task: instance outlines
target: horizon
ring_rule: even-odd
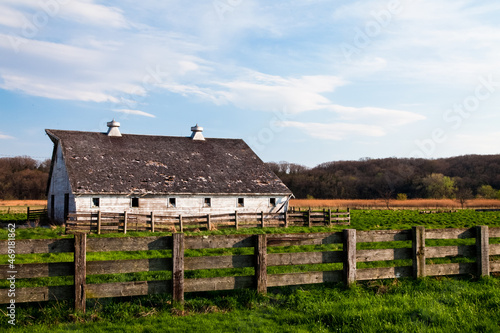
[[[106,132],[106,122],[114,119],[122,124],[121,132],[143,135],[188,136],[192,125],[202,125],[206,138],[242,138],[264,162],[286,161],[311,168],[327,162],[388,158],[422,158],[433,159],[467,155],[497,155],[496,144],[500,139],[500,58],[500,26],[497,22],[500,4],[492,0],[423,0],[416,2],[409,0],[312,1],[302,2],[247,0],[212,0],[193,5],[177,0],[166,3],[151,0],[135,3],[130,1],[68,0],[5,0],[0,5],[0,157],[23,156],[50,158],[53,144],[44,132],[45,128]]]

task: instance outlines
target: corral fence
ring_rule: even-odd
[[[27,222],[34,221],[47,220],[48,218],[48,212],[46,208],[42,209],[30,209],[30,207],[27,207]]]
[[[74,252],[74,262],[35,263],[0,266],[0,277],[4,279],[15,274],[16,279],[62,276],[74,276],[74,285],[15,288],[15,303],[75,299],[75,309],[85,311],[86,299],[171,293],[173,301],[183,302],[185,292],[195,292],[252,288],[263,294],[270,287],[337,282],[343,282],[350,285],[357,281],[414,277],[466,274],[476,276],[487,276],[493,272],[500,272],[500,260],[496,260],[500,252],[500,245],[490,239],[500,238],[500,229],[479,226],[468,229],[427,229],[417,227],[407,230],[357,231],[353,229],[330,233],[189,236],[179,233],[168,236],[128,237],[122,238],[87,238],[87,234],[75,234],[73,239],[40,239],[16,240],[16,254]],[[162,280],[86,284],[86,278],[98,274],[113,274],[167,271],[172,277]],[[164,258],[94,261],[87,261],[86,254],[90,252],[129,251],[146,251],[150,250],[171,250],[171,255]],[[187,272],[229,268],[250,268],[251,272],[243,277],[238,275],[204,278],[186,278]],[[246,247],[249,254],[189,256],[190,251],[205,249],[237,249]],[[326,263],[324,270],[275,274],[272,269],[294,267]],[[296,252],[290,253],[284,252],[291,245],[335,246],[335,250],[325,251]],[[367,268],[357,267],[370,262],[393,261],[406,258],[407,266]],[[392,243],[387,244],[390,248],[362,249],[365,244],[406,241],[407,247],[399,248]],[[468,245],[429,246],[434,240],[463,240],[469,239]],[[448,258],[453,257],[476,258],[471,262],[463,262],[432,264],[437,258]],[[10,303],[12,298],[8,289],[0,289],[0,304]],[[8,254],[8,241],[0,241],[0,255]]]
[[[193,216],[179,215],[163,215],[152,212],[148,214],[138,214],[126,212],[119,213],[101,212],[90,212],[70,213],[66,222],[66,230],[71,233],[78,232],[100,233],[112,232],[127,233],[127,231],[154,231],[181,232],[191,229],[202,229],[211,230],[229,228],[276,227],[303,226],[350,225],[350,210],[343,211],[331,209],[324,209],[319,211],[307,210],[288,211],[283,213],[252,212],[254,213],[239,212],[220,214],[210,214]]]

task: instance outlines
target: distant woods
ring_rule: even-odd
[[[500,199],[500,155],[466,155],[456,157],[430,160],[426,159],[393,158],[377,159],[366,158],[358,161],[349,161],[327,162],[311,168],[289,162],[266,163],[283,181],[298,198],[335,199],[376,199],[449,198],[465,201],[476,197],[490,199]],[[0,158],[0,199],[9,200],[15,199],[28,200],[45,199],[51,160],[38,161],[26,156],[10,158]]]
[[[7,200],[19,199],[20,200],[30,200],[45,199],[47,184],[51,161],[48,159],[41,162],[25,156],[9,158],[0,158],[0,199]]]
[[[335,199],[389,199],[434,198],[438,199],[445,198],[457,199],[461,201],[477,197],[489,199],[500,199],[500,155],[466,155],[451,158],[431,159],[396,158],[374,159],[367,158],[357,161],[343,161],[323,163],[313,168],[286,162],[276,162],[267,163],[270,167],[283,181],[294,194],[298,198]]]

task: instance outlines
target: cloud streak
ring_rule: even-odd
[[[156,118],[156,116],[152,114],[142,111],[138,110],[124,109],[115,109],[112,111],[127,114],[142,116],[154,118]]]

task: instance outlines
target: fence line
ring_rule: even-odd
[[[302,226],[311,227],[321,225],[350,225],[350,210],[344,211],[325,209],[319,212],[309,209],[279,213],[253,212],[239,212],[219,214],[211,214],[190,216],[184,215],[162,215],[157,213],[141,214],[126,212],[119,213],[105,212],[88,212],[70,213],[66,222],[66,230],[71,233],[78,232],[94,232],[98,234],[109,232],[116,232],[127,233],[127,231],[159,231],[182,232],[186,230],[199,228],[208,230],[228,228],[275,227]]]
[[[15,292],[16,303],[74,299],[76,310],[85,311],[85,298],[100,298],[144,295],[162,293],[171,293],[174,301],[183,302],[185,292],[192,292],[253,288],[263,294],[271,287],[344,281],[348,286],[358,281],[396,278],[468,274],[476,276],[487,276],[493,272],[500,272],[500,261],[493,257],[500,255],[500,244],[490,244],[490,238],[500,238],[500,228],[489,228],[484,225],[468,229],[428,229],[417,227],[407,230],[357,231],[352,229],[331,233],[188,236],[181,233],[165,236],[114,238],[87,238],[86,234],[75,234],[74,239],[37,239],[16,241],[16,254],[74,252],[74,262],[39,263],[15,265],[16,279],[74,275],[74,285],[25,288],[17,288]],[[144,281],[86,284],[86,279],[89,275],[145,272],[172,271],[172,279],[157,281]],[[172,250],[172,257],[162,258],[92,261],[86,261],[86,252],[165,250]],[[185,279],[185,271],[253,267],[255,274],[246,276],[231,276],[191,279]],[[268,267],[342,263],[342,270],[331,270],[295,273],[269,274]],[[217,249],[221,248],[254,248],[253,255],[240,255],[185,257],[186,250],[207,249]],[[268,248],[296,245],[317,245],[342,244],[342,250],[315,252],[275,253]],[[411,248],[357,249],[356,243],[411,241]],[[391,261],[400,259],[411,260],[412,266],[368,268],[357,268],[357,264],[376,261]],[[474,238],[474,245],[426,246],[426,240],[463,239]],[[458,256],[474,257],[476,262],[460,263],[433,264],[426,259]],[[9,289],[0,289],[0,304],[10,303]],[[8,278],[7,271],[14,269],[8,265],[0,265],[0,278]],[[7,241],[0,241],[0,254],[4,255],[8,253]]]
[[[30,207],[27,207],[27,222],[35,220],[44,220],[48,218],[47,208],[41,209],[30,209]]]

